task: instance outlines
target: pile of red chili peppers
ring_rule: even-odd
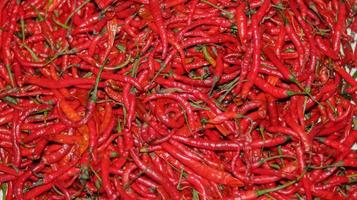
[[[353,147],[357,140],[357,72],[357,51],[352,48],[353,36],[357,31],[357,2],[351,0],[103,0],[0,0],[0,183],[4,199],[147,199],[279,199],[357,199],[357,154]]]

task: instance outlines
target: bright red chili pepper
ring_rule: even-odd
[[[162,57],[165,58],[168,50],[167,43],[167,35],[165,30],[164,23],[162,17],[161,11],[160,4],[158,0],[149,0],[149,4],[150,10],[151,15],[152,15],[157,27],[158,27],[158,32],[162,41],[162,49],[163,47],[162,53]]]
[[[242,2],[236,10],[236,19],[238,31],[238,35],[241,43],[244,44],[246,43],[247,31],[247,19],[245,11],[246,6],[245,3]]]
[[[176,190],[170,182],[158,172],[151,166],[147,166],[144,162],[140,160],[138,156],[134,151],[135,150],[130,150],[130,154],[133,159],[138,166],[140,168],[149,176],[151,177],[160,183],[165,189],[173,199],[179,199],[179,195],[180,196]]]
[[[186,166],[187,166],[200,175],[207,178],[208,179],[218,183],[230,185],[234,185],[238,186],[243,185],[241,181],[232,177],[229,173],[222,171],[215,170],[215,169],[204,165],[196,161],[192,160],[191,160],[184,155],[174,147],[166,143],[163,143],[162,146],[165,150],[169,152],[172,156],[176,158]]]

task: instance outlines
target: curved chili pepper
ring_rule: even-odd
[[[189,124],[191,129],[193,129],[196,127],[194,117],[193,119],[193,115],[194,115],[190,104],[181,97],[178,95],[168,93],[166,94],[154,94],[148,97],[144,100],[144,102],[155,99],[160,98],[170,98],[179,101],[179,102],[184,108],[187,114]]]
[[[174,157],[194,171],[199,175],[205,177],[210,180],[223,184],[241,186],[242,182],[239,180],[234,178],[228,173],[223,171],[219,171],[213,168],[206,166],[205,166],[198,162],[194,160],[191,160],[184,155],[183,154],[183,153],[179,151],[172,146],[167,143],[165,143],[161,144],[161,146]]]
[[[295,93],[296,92],[280,88],[272,86],[271,84],[267,82],[263,79],[258,77],[257,76],[254,82],[255,85],[262,90],[277,98],[285,98],[294,95]]]
[[[278,69],[284,77],[284,78],[293,82],[297,81],[296,80],[296,77],[292,74],[288,68],[283,65],[276,56],[275,54],[274,56],[274,51],[272,49],[268,48],[264,48],[263,51],[265,55],[269,58]]]
[[[51,189],[52,188],[52,184],[46,184],[39,186],[32,189],[26,193],[25,192],[24,199],[31,199],[35,198],[39,196],[43,193]]]
[[[139,159],[138,155],[135,153],[133,149],[131,149],[130,152],[131,157],[135,160],[134,161],[138,166],[140,168],[145,171],[143,172],[160,183],[165,189],[171,197],[171,198],[175,199],[179,199],[179,195],[180,196],[177,191],[170,182],[152,167],[147,165]]]

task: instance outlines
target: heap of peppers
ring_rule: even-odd
[[[3,197],[8,200],[37,199],[195,199],[279,199],[357,199],[357,156],[355,148],[357,137],[357,73],[357,50],[352,48],[357,30],[357,2],[352,0],[0,0],[0,181]]]

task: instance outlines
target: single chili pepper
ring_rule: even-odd
[[[179,101],[180,104],[182,105],[186,112],[190,128],[193,129],[196,127],[193,117],[193,115],[194,115],[190,104],[181,97],[178,95],[168,93],[166,94],[154,94],[148,97],[144,100],[144,102],[155,99],[160,98],[170,98]]]
[[[31,199],[35,198],[45,192],[51,189],[52,188],[52,184],[43,184],[45,185],[38,186],[32,189],[26,193],[25,192],[24,199]]]
[[[106,191],[108,199],[116,199],[117,197],[117,196],[113,189],[109,179],[109,169],[110,161],[109,156],[107,152],[105,152],[103,158],[102,162],[101,163],[101,169],[102,181],[105,192]]]
[[[0,177],[0,183],[2,183],[12,181],[16,179],[16,176],[8,174],[1,174]]]
[[[297,180],[293,180],[293,181],[288,182],[284,184],[278,186],[274,188],[271,188],[259,190],[246,191],[243,193],[239,194],[239,196],[238,198],[243,200],[244,199],[255,199],[262,195],[267,194],[271,192],[278,191],[289,186],[294,184]]]
[[[258,21],[257,17],[253,17],[252,20],[252,30],[253,34],[252,35],[253,39],[252,43],[253,53],[253,65],[251,70],[249,74],[248,73],[249,81],[243,84],[243,87],[241,93],[243,97],[246,97],[248,94],[248,92],[253,85],[258,74],[258,70],[260,63],[260,53],[261,49],[260,38],[258,27],[258,25],[259,21]],[[265,1],[263,2],[267,2],[269,1]],[[257,16],[257,15],[258,14],[254,15]]]
[[[165,189],[171,197],[171,198],[178,199],[179,199],[179,195],[180,196],[177,191],[169,181],[163,176],[155,170],[152,166],[148,166],[143,162],[139,159],[138,155],[135,153],[133,149],[131,149],[130,152],[131,157],[133,158],[135,163],[137,164],[140,169],[144,170],[145,175],[146,174],[160,183]]]
[[[238,31],[238,35],[241,43],[244,44],[246,43],[247,31],[247,18],[245,14],[245,9],[246,5],[243,3],[242,2],[236,10],[236,20]]]
[[[304,147],[304,151],[306,152],[310,151],[311,147],[311,142],[308,138],[307,135],[304,130],[301,129],[301,128],[293,118],[289,115],[286,116],[286,121],[289,126],[298,134],[302,143]]]
[[[334,52],[338,52],[340,49],[341,42],[340,39],[342,32],[341,34],[341,29],[344,28],[345,24],[346,6],[344,2],[340,1],[338,5],[338,8],[337,21],[335,25],[334,31],[332,35],[332,47],[334,51]]]
[[[289,136],[280,136],[273,138],[264,140],[262,141],[253,141],[251,144],[253,148],[267,147],[271,147],[276,146],[280,144],[282,144],[290,140],[292,138]]]
[[[98,134],[97,130],[96,125],[93,119],[91,119],[90,121],[89,119],[88,125],[89,141],[88,148],[89,152],[93,153],[94,150],[97,145]]]
[[[289,37],[292,41],[293,42],[296,49],[299,55],[299,64],[300,70],[304,65],[305,61],[304,60],[304,54],[303,45],[299,39],[298,40],[298,36],[296,32],[293,28],[291,24],[292,23],[291,20],[289,20],[290,15],[288,15],[288,18],[284,19],[284,25],[287,33]]]
[[[50,126],[46,128],[36,129],[38,130],[31,132],[33,133],[29,135],[21,140],[25,143],[28,143],[38,138],[50,135],[53,135],[61,132],[65,130],[66,128],[66,126],[62,124],[56,124],[52,126]]]
[[[73,145],[64,144],[61,149],[60,149],[54,153],[51,154],[46,156],[46,154],[43,158],[44,163],[50,164],[58,162],[60,160],[69,153],[70,150],[72,149]]]
[[[0,166],[0,171],[1,171],[8,174],[16,176],[17,174],[18,176],[18,172],[14,169],[9,167],[4,164],[1,163]]]
[[[347,82],[351,85],[355,87],[356,85],[357,87],[357,81],[340,66],[338,65],[334,65],[334,70]]]
[[[293,95],[297,93],[296,92],[280,88],[272,86],[271,84],[267,82],[263,79],[257,76],[254,82],[255,85],[262,90],[277,98],[285,98]]]
[[[338,55],[333,50],[323,38],[319,36],[314,37],[316,38],[316,42],[321,51],[326,55],[330,57],[335,60],[338,59]]]
[[[149,6],[151,15],[152,15],[157,27],[158,27],[158,32],[161,38],[162,42],[163,49],[162,52],[162,57],[165,58],[167,54],[167,48],[168,50],[167,43],[167,37],[165,29],[161,11],[160,5],[158,0],[149,0]]]
[[[47,79],[43,79],[35,77],[30,77],[24,82],[31,84],[37,85],[43,87],[54,89],[56,89],[68,87],[76,85],[91,85],[96,82],[95,81],[94,79],[68,79],[64,80],[52,81]]]
[[[238,45],[236,40],[234,37],[222,34],[214,36],[211,36],[207,38],[197,38],[189,39],[183,42],[182,48],[186,48],[200,44],[217,43],[230,42],[236,45]]]
[[[164,143],[160,145],[174,157],[176,158],[186,166],[188,166],[193,170],[199,175],[203,176],[210,180],[223,184],[240,186],[242,184],[239,180],[232,177],[229,173],[222,171],[214,170],[216,169],[206,166],[205,166],[196,161],[192,160],[191,160],[184,155],[172,146],[166,143]]]
[[[291,73],[289,69],[284,66],[274,54],[274,51],[272,49],[268,48],[264,48],[263,51],[265,55],[269,58],[282,74],[284,77],[284,78],[293,82],[296,82],[296,80],[295,76]]]
[[[134,86],[139,90],[141,91],[142,89],[139,83],[134,79],[132,77],[126,76],[119,74],[115,74],[107,72],[102,72],[101,75],[101,79],[109,79],[123,82],[127,82]],[[97,68],[92,67],[94,66],[81,66],[83,65],[79,66],[83,69],[89,70],[93,72],[94,74],[98,75],[100,70]]]
[[[75,165],[78,163],[78,159],[76,158],[72,161],[69,162],[71,163],[67,163],[67,165],[65,167],[58,170],[45,175],[45,177],[43,179],[43,183],[45,184],[50,183],[56,180],[57,179],[64,173],[70,169]]]
[[[218,54],[217,56],[215,68],[215,73],[213,77],[213,83],[211,87],[211,91],[208,93],[212,94],[212,92],[216,85],[219,81],[220,80],[223,73],[224,67],[224,65],[221,54]]]
[[[225,150],[233,150],[233,151],[237,150],[241,148],[241,145],[235,142],[215,142],[207,140],[201,139],[197,139],[187,138],[179,136],[172,136],[172,138],[178,141],[188,145],[194,146],[199,148],[203,148],[211,150],[216,150],[220,151]]]
[[[23,187],[25,182],[32,174],[32,172],[30,171],[25,171],[20,177],[15,180],[14,185],[14,194],[17,199],[24,199],[23,192]]]

